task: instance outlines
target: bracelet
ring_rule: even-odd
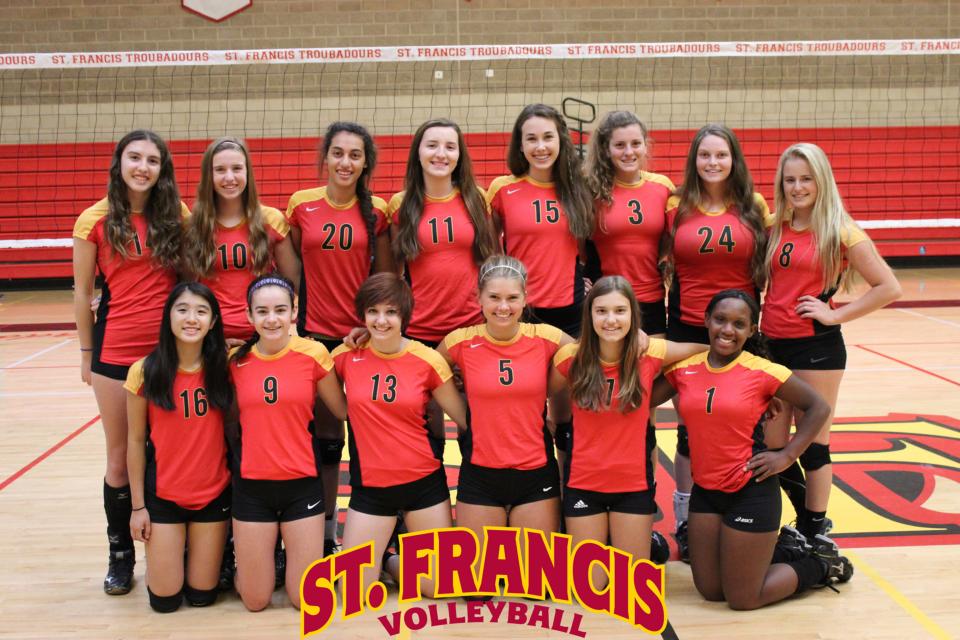
[[[81,347],[80,350],[82,352],[92,352],[93,350],[93,348],[85,348]]]
[[[137,508],[132,509],[133,513],[134,512],[146,509],[146,508],[144,505],[143,507]]]

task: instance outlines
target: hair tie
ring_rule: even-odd
[[[526,275],[519,269],[511,265],[507,264],[501,265],[493,265],[486,268],[480,275],[481,279],[486,277],[489,273],[496,269],[505,269],[513,271],[518,274],[521,280],[526,281]]]

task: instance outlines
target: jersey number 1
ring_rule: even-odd
[[[712,414],[713,404],[714,399],[716,390],[716,387],[711,387],[706,390],[707,397],[706,406],[706,414]]]

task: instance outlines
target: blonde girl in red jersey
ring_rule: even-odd
[[[223,330],[229,347],[239,346],[254,333],[246,315],[245,291],[253,279],[276,268],[288,279],[298,278],[299,264],[288,234],[289,227],[282,213],[259,202],[249,151],[240,139],[224,136],[208,145],[201,162],[201,174],[192,214],[187,223],[185,239],[185,267],[191,276],[210,287],[217,297],[223,314]]]
[[[483,526],[515,526],[551,532],[559,529],[560,479],[544,411],[550,363],[559,346],[573,342],[570,337],[551,325],[520,322],[526,303],[526,267],[516,258],[499,255],[487,259],[479,273],[479,301],[486,323],[457,330],[448,335],[437,350],[450,364],[459,367],[470,409],[470,427],[459,438],[462,459],[458,484],[457,523],[483,536]]]
[[[291,196],[286,214],[290,224],[293,243],[302,260],[298,326],[300,334],[320,342],[331,352],[341,343],[341,338],[355,326],[354,297],[361,284],[374,271],[391,271],[393,267],[385,202],[371,193],[369,181],[377,162],[377,151],[373,138],[366,128],[354,122],[338,121],[328,125],[321,146],[320,170],[326,169],[328,181],[324,186],[298,191]],[[337,522],[337,495],[344,436],[344,424],[330,414],[321,402],[315,407],[315,428],[320,443],[327,515],[325,530],[325,554],[331,554],[336,548]]]
[[[107,197],[83,212],[78,218],[73,231],[74,308],[81,354],[81,380],[93,387],[106,438],[107,460],[103,491],[110,551],[108,572],[103,587],[109,595],[128,594],[133,584],[134,548],[129,529],[131,503],[127,472],[127,420],[126,393],[123,388],[130,365],[151,352],[157,342],[167,296],[176,282],[180,261],[182,220],[189,212],[180,200],[171,157],[164,141],[150,130],[132,130],[116,145],[111,162]],[[104,283],[95,322],[90,304],[97,271],[104,275]]]
[[[726,601],[732,609],[744,610],[762,607],[813,587],[849,581],[854,569],[828,538],[815,538],[813,548],[787,544],[787,527],[777,543],[782,504],[776,475],[799,457],[828,418],[830,408],[820,395],[787,369],[743,349],[748,340],[757,333],[759,306],[751,294],[738,289],[727,289],[713,296],[704,313],[710,349],[673,365],[656,381],[650,398],[653,407],[677,393],[679,414],[689,428],[694,484],[690,505],[689,531],[690,559],[695,587],[709,601]],[[782,450],[767,450],[763,441],[763,415],[774,396],[804,410],[795,436]]]
[[[318,448],[312,426],[315,401],[318,396],[337,419],[346,419],[346,408],[342,387],[333,370],[333,362],[324,345],[290,333],[296,313],[292,283],[276,275],[259,276],[248,288],[248,315],[257,335],[231,353],[229,368],[236,390],[239,437],[232,429],[233,471],[233,528],[237,568],[236,587],[246,608],[255,612],[268,606],[274,589],[276,568],[274,550],[278,533],[282,534],[286,555],[286,590],[292,606],[300,607],[299,585],[301,576],[309,564],[322,556],[325,512]]]
[[[640,306],[642,330],[652,337],[664,337],[666,329],[665,291],[659,261],[664,242],[668,236],[666,209],[668,200],[676,187],[667,177],[645,171],[648,149],[648,131],[636,115],[628,111],[615,111],[607,114],[597,127],[591,137],[584,169],[588,185],[594,198],[595,224],[592,240],[600,259],[600,268],[603,275],[622,275],[630,282]]]
[[[685,167],[683,183],[668,203],[668,225],[671,234],[668,257],[672,273],[669,297],[667,338],[671,341],[708,343],[707,333],[702,323],[706,306],[717,290],[739,289],[758,299],[764,283],[766,242],[765,223],[769,210],[762,196],[754,191],[754,185],[738,140],[729,128],[720,124],[708,124],[699,130],[692,141]],[[675,464],[677,491],[674,496],[674,510],[677,521],[676,535],[682,558],[686,559],[685,527],[686,509],[691,485],[686,427],[682,422],[678,426],[678,443]]]
[[[363,348],[338,347],[333,353],[337,374],[343,379],[349,406],[351,495],[342,544],[347,548],[373,541],[375,558],[384,557],[383,568],[396,578],[399,574],[399,558],[385,553],[400,512],[409,532],[452,527],[449,491],[442,461],[443,426],[431,434],[432,425],[424,420],[428,402],[432,399],[462,429],[466,427],[466,408],[454,384],[450,368],[439,354],[421,343],[404,337],[403,333],[412,316],[414,304],[410,288],[397,274],[381,273],[371,276],[360,288],[356,297],[356,312],[370,334],[370,339]],[[365,585],[378,578],[380,566],[365,568]],[[435,590],[430,580],[423,580],[421,586],[425,595],[432,595]]]
[[[592,198],[580,172],[581,164],[562,115],[555,108],[542,104],[531,104],[523,109],[514,124],[508,149],[507,163],[512,175],[495,178],[487,193],[495,223],[502,232],[505,252],[523,262],[529,270],[529,303],[536,321],[552,324],[574,337],[579,336],[580,310],[585,291],[581,260],[583,243],[593,232]]]
[[[825,398],[832,409],[826,424],[797,462],[781,475],[781,483],[796,509],[799,532],[808,538],[827,533],[826,511],[833,477],[829,451],[830,427],[847,356],[839,324],[857,319],[892,302],[901,295],[901,289],[891,269],[878,254],[872,242],[845,210],[827,156],[817,145],[802,143],[789,147],[780,158],[775,184],[775,214],[766,255],[769,274],[761,327],[769,342],[773,360],[791,369]],[[865,293],[842,307],[835,306],[830,299],[844,284],[851,269],[860,274],[870,287]],[[789,406],[768,424],[767,438],[769,446],[782,446],[786,441],[794,411]]]
[[[231,498],[223,415],[232,406],[233,392],[227,373],[227,355],[219,306],[213,292],[201,283],[187,282],[178,284],[167,299],[157,349],[131,367],[126,382],[129,428],[128,465],[133,507],[129,527],[134,539],[145,543],[148,564],[147,587],[151,608],[164,614],[178,609],[185,596],[190,606],[208,606],[216,600],[218,578],[230,514]],[[186,574],[183,550],[188,547]]]
[[[582,333],[578,342],[561,348],[554,357],[551,375],[551,390],[571,389],[573,404],[573,420],[566,464],[563,506],[567,533],[573,536],[574,545],[583,540],[610,541],[612,545],[639,558],[649,559],[653,518],[656,513],[654,467],[651,456],[656,446],[656,435],[649,421],[651,386],[662,367],[705,350],[705,346],[694,343],[677,343],[651,338],[644,350],[638,330],[642,315],[630,282],[621,276],[604,276],[593,285],[584,303],[583,324],[591,328]],[[608,579],[599,569],[594,577],[594,586],[602,589]]]
[[[404,191],[393,196],[388,207],[393,251],[398,264],[403,265],[414,296],[413,315],[406,334],[434,348],[452,330],[476,322],[480,316],[475,287],[479,265],[497,250],[493,229],[483,193],[476,184],[470,157],[459,126],[450,120],[437,119],[424,122],[415,133],[411,145],[404,182]]]

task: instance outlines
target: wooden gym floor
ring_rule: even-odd
[[[734,613],[721,604],[703,602],[694,590],[688,566],[672,560],[667,567],[667,601],[672,631],[667,638],[778,638],[782,640],[817,638],[951,638],[960,630],[955,568],[960,558],[960,269],[912,269],[899,271],[907,306],[883,310],[843,328],[850,357],[840,396],[833,441],[835,481],[831,512],[837,541],[854,562],[857,575],[837,593],[822,589],[756,612]],[[100,588],[106,564],[105,523],[102,508],[103,438],[92,391],[79,381],[76,331],[56,328],[73,324],[68,291],[7,292],[0,300],[0,598],[0,638],[298,638],[300,620],[279,591],[267,612],[248,614],[235,594],[223,596],[211,609],[183,609],[172,615],[153,614],[147,604],[142,561],[137,565],[135,590],[126,597],[105,597]],[[469,624],[401,633],[398,637],[436,638],[509,637],[561,638],[568,635],[530,627]],[[383,639],[389,636],[372,612],[347,621],[336,619],[325,633],[333,637]],[[612,639],[642,636],[642,632],[612,618],[584,612],[583,627],[588,637]],[[659,492],[661,508],[668,508],[673,487],[668,472],[676,438],[672,424],[663,424],[658,433],[662,461]],[[455,444],[448,441],[447,462],[454,466],[459,462]],[[398,610],[394,592],[380,614]],[[656,527],[665,532],[672,515]],[[788,504],[783,517],[793,517]]]

